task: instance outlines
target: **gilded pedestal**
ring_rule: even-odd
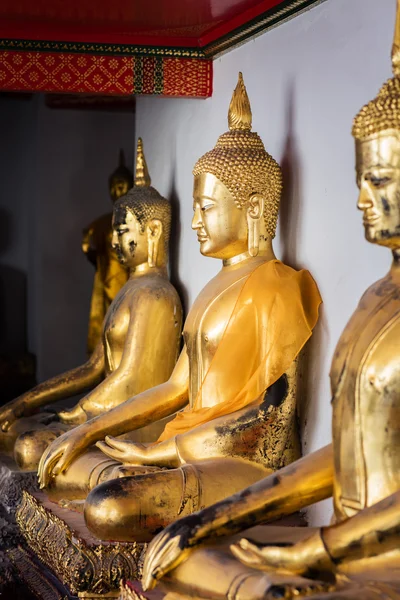
[[[53,573],[70,594],[87,599],[117,597],[121,579],[138,579],[141,574],[141,565],[145,549],[145,544],[102,542],[93,537],[87,530],[84,524],[83,515],[60,507],[49,502],[44,495],[24,492],[22,501],[16,515],[18,526],[29,548],[41,563]]]
[[[0,454],[0,596],[2,596],[3,590],[3,586],[9,583],[12,579],[12,567],[6,550],[13,547],[20,542],[20,534],[15,519],[15,512],[21,500],[24,488],[33,491],[38,489],[36,474],[31,472],[20,472],[18,468],[12,460],[8,457]]]

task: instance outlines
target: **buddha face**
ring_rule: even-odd
[[[212,174],[206,173],[195,177],[194,183],[193,204],[194,214],[192,222],[192,227],[197,233],[198,240],[200,244],[200,251],[203,255],[225,260],[238,255],[246,251],[248,247],[248,230],[245,209],[237,207],[231,194],[224,184]]]
[[[129,190],[129,182],[125,179],[116,177],[111,180],[110,191],[111,197],[114,202],[121,197],[126,194]]]
[[[146,232],[133,212],[126,208],[114,211],[112,225],[113,230],[112,237],[112,246],[118,257],[119,262],[128,268],[133,268],[146,262],[148,258],[148,244]]]
[[[400,142],[399,133],[389,131],[356,142],[357,183],[360,191],[357,207],[363,211],[363,220],[365,231],[365,236],[368,241],[395,249],[400,247]]]

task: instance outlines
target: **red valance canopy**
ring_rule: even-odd
[[[152,0],[147,2],[134,0],[45,0],[3,0],[0,4],[0,89],[7,90],[110,94],[115,95],[150,94],[177,96],[208,97],[212,92],[212,58],[320,1],[319,0]]]

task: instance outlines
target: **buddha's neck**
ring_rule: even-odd
[[[155,267],[151,267],[147,261],[131,269],[130,268],[129,279],[132,279],[144,276],[156,276],[156,275],[160,276],[167,277],[167,268],[165,264]]]
[[[265,262],[276,259],[273,249],[272,244],[272,240],[269,239],[263,243],[263,244],[260,248],[258,253],[256,257],[251,256],[248,251],[239,254],[228,259],[223,259],[223,267],[227,267],[231,266],[236,265],[245,261],[263,258]]]

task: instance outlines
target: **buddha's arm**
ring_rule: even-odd
[[[38,475],[42,487],[46,486],[52,476],[65,471],[73,461],[84,452],[87,448],[107,435],[120,435],[139,428],[170,415],[184,407],[188,401],[189,365],[185,347],[181,353],[170,379],[166,382],[129,399],[112,410],[92,419],[57,438],[47,449],[43,455],[39,466]]]
[[[176,357],[177,343],[177,325],[173,319],[171,303],[155,296],[150,289],[136,291],[129,308],[129,322],[120,363],[117,368],[104,379],[101,383],[79,402],[79,406],[74,409],[60,413],[61,420],[68,423],[81,415],[81,423],[112,409],[121,404],[128,399],[137,395],[145,388],[150,387],[163,380],[158,374],[165,374],[164,379],[171,374],[171,369]],[[148,373],[155,373],[156,381],[149,381]]]
[[[22,416],[28,416],[33,413],[36,409],[46,404],[83,392],[99,383],[104,375],[104,350],[100,341],[89,360],[84,364],[78,367],[56,376],[42,383],[5,405],[0,411],[0,422],[3,431],[7,431],[10,425],[18,418]]]
[[[142,427],[172,414],[186,405],[188,400],[188,388],[189,368],[186,347],[181,353],[170,379],[166,382],[139,394],[131,398],[107,413],[92,419],[82,426],[85,430],[85,434],[92,444],[108,435],[120,435]]]
[[[333,562],[337,565],[344,561],[364,558],[381,554],[399,547],[400,531],[400,490],[375,504],[364,509],[354,516],[338,524],[322,529],[321,535],[325,546]]]
[[[330,445],[303,458],[224,500],[193,514],[178,520],[170,525],[152,541],[147,552],[143,572],[143,583],[146,589],[150,589],[161,577],[179,564],[187,556],[187,552],[194,547],[208,540],[233,535],[250,527],[280,518],[333,495],[333,459],[332,446]]]

